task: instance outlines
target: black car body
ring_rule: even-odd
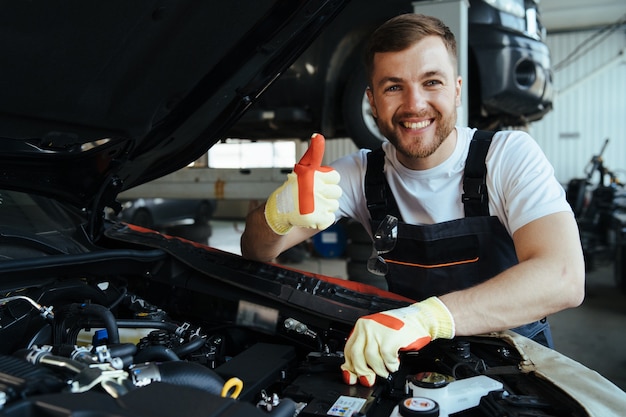
[[[602,415],[625,407],[624,393],[597,374],[556,353],[510,333],[435,341],[419,352],[403,354],[401,372],[371,388],[344,385],[339,372],[344,344],[358,316],[405,305],[412,300],[368,286],[241,258],[191,241],[105,218],[104,207],[118,208],[117,193],[183,167],[221,138],[247,107],[345,5],[340,1],[184,2],[111,0],[99,3],[6,2],[0,15],[4,63],[0,71],[0,293],[0,415],[13,417],[50,416],[227,416],[231,417],[348,415],[350,410],[372,417],[398,415],[396,406],[408,396],[436,396],[441,411],[458,415]],[[567,380],[572,372],[583,382],[576,385]]]
[[[132,200],[120,200],[122,210],[117,216],[112,216],[118,220],[165,233],[183,237],[196,242],[207,243],[212,233],[210,221],[216,208],[217,201],[212,199],[192,199],[151,197],[153,198],[140,198]]]
[[[340,16],[330,23],[329,27],[277,81],[228,133],[234,137],[258,139],[269,138],[308,138],[312,132],[322,132],[328,137],[350,137],[359,148],[374,148],[381,141],[365,96],[366,83],[362,59],[363,47],[368,34],[386,19],[401,13],[420,11],[420,3],[407,0],[368,0],[351,2]],[[503,126],[525,126],[528,122],[540,119],[552,109],[553,92],[549,50],[544,42],[545,32],[539,17],[537,0],[510,0],[498,1],[470,0],[468,12],[468,121],[470,126],[487,129]]]

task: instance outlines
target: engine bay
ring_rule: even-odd
[[[366,416],[370,417],[428,415],[449,416],[588,416],[581,406],[557,386],[519,367],[524,358],[504,340],[488,337],[459,337],[452,340],[436,340],[418,352],[402,353],[400,370],[387,380],[379,378],[374,387],[348,386],[341,381],[342,348],[357,317],[366,313],[406,305],[406,301],[390,299],[347,288],[317,276],[271,264],[257,263],[182,240],[167,238],[157,234],[136,233],[126,249],[74,257],[62,266],[49,259],[27,273],[17,271],[5,275],[0,300],[0,415],[15,417],[40,416],[288,416]],[[161,249],[138,250],[137,242]]]

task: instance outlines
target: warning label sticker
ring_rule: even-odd
[[[353,415],[353,413],[359,412],[363,406],[366,402],[366,400],[362,398],[351,397],[347,396],[340,396],[336,401],[331,408],[327,413],[327,415],[338,416],[344,416],[349,417]]]

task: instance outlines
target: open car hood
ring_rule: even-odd
[[[36,1],[4,3],[0,15],[0,54],[3,58],[0,77],[0,187],[44,195],[79,207],[99,211],[112,203],[119,192],[173,172],[195,160],[216,143],[274,79],[295,60],[325,26],[342,8],[348,0],[273,0],[223,1],[109,0],[98,2],[69,1],[63,2]]]

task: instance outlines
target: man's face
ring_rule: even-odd
[[[415,169],[425,169],[430,168],[444,161],[454,150],[455,140],[445,140],[453,135],[456,118],[456,109],[460,104],[461,80],[456,74],[453,62],[442,40],[435,36],[428,36],[404,51],[379,53],[375,54],[372,76],[372,86],[367,93],[373,114],[377,119],[378,126],[381,132],[397,149],[399,159],[405,166]]]

